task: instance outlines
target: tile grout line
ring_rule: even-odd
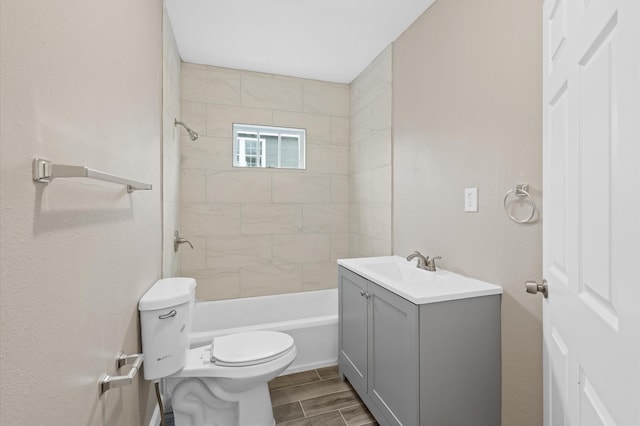
[[[302,419],[307,418],[301,403],[299,402],[301,401],[295,401],[293,402],[297,402],[302,411],[303,415],[303,417],[300,417],[287,420],[283,422],[275,422],[275,425],[279,425],[286,426],[286,425],[292,423],[290,422],[298,421]]]
[[[340,410],[351,408],[356,406],[360,406],[367,407],[363,404],[358,402],[352,405],[346,406],[339,409]]]
[[[356,403],[356,404],[348,406],[343,407],[339,409],[338,408],[339,413],[344,420],[347,426],[350,426],[349,423],[344,416],[342,412],[342,410],[358,406],[362,406],[368,413],[368,408],[362,403]],[[370,422],[368,423],[361,423],[357,425],[353,425],[356,426],[361,426],[359,425],[365,426],[373,423]]]
[[[314,414],[314,416],[328,413],[334,411],[338,411],[341,416],[342,416],[342,414],[341,410],[357,406],[361,406],[365,407],[364,404],[360,403],[361,402],[357,402],[352,405],[347,406],[331,410],[325,411],[321,411],[317,413]],[[301,402],[311,400],[316,398],[318,397],[312,397],[304,400],[301,400],[297,401],[302,409],[306,419],[307,415],[303,407],[305,406]],[[344,391],[338,391],[327,394],[326,394],[322,396],[327,396],[332,395],[343,392],[346,392]]]
[[[341,410],[339,408],[338,412],[343,421],[346,426],[348,426],[348,423],[346,419],[343,415]]]
[[[300,399],[299,401],[297,401],[301,409],[303,414],[303,418],[307,418],[307,416],[301,401]]]

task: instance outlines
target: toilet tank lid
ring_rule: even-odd
[[[172,278],[167,278],[156,281],[152,286],[142,297],[139,302],[138,309],[142,311],[161,309],[179,305],[190,301],[193,296],[193,292],[196,286],[195,278],[177,277]]]

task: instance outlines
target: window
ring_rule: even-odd
[[[302,129],[241,124],[233,124],[233,166],[240,167],[280,168],[305,169],[305,144],[306,130]]]

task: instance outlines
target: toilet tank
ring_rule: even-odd
[[[167,278],[157,281],[143,296],[139,302],[138,308],[140,312],[142,347],[144,358],[144,376],[146,380],[155,380],[173,374],[184,367],[186,354],[189,344],[188,337],[190,332],[195,298],[196,281],[192,278]]]

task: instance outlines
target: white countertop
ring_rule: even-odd
[[[400,296],[416,304],[423,304],[460,299],[499,294],[503,291],[502,287],[438,268],[437,271],[432,272],[417,268],[415,261],[410,262],[400,256],[383,256],[376,257],[345,259],[338,259],[338,264]]]

